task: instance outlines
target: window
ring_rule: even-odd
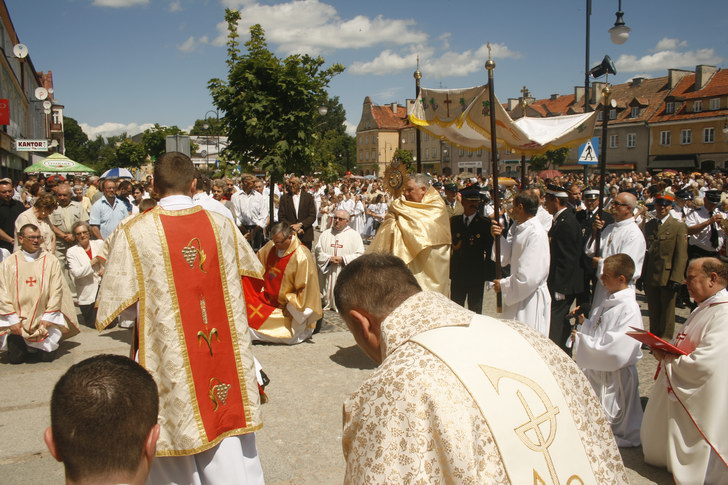
[[[671,144],[671,132],[669,131],[661,131],[660,134],[660,145],[662,145],[667,146]]]
[[[720,98],[714,98],[710,99],[710,110],[716,110],[720,109]]]
[[[62,118],[60,112],[60,111],[55,110],[57,111],[53,111],[52,115],[53,123],[56,124],[61,124],[62,120]]]
[[[428,147],[427,149],[426,147],[424,157],[425,159],[429,159],[430,155],[430,151]]]
[[[364,154],[365,153],[361,152],[359,154],[359,160],[362,161],[364,160]]]
[[[618,140],[619,136],[615,134],[611,135],[610,134],[609,143],[609,148],[618,148]]]
[[[682,129],[681,132],[681,144],[691,144],[692,142],[692,134],[691,129]]]
[[[712,126],[708,128],[704,128],[703,133],[703,139],[704,143],[714,143],[715,139],[715,130]]]
[[[693,104],[693,112],[701,112],[702,110],[702,100],[696,100]]]
[[[614,109],[610,109],[609,112],[609,119],[612,120],[616,119],[616,110]]]
[[[597,114],[597,121],[603,121],[603,111],[601,110],[599,110]]]
[[[368,160],[369,160],[369,152],[367,151],[365,151],[365,159]]]
[[[634,118],[639,117],[640,115],[640,107],[638,106],[634,106],[636,107],[632,107],[631,112],[631,117]]]
[[[673,102],[668,102],[666,103],[665,112],[667,114],[671,114],[675,112],[675,106]]]
[[[628,134],[627,135],[627,148],[635,148],[636,146],[636,134],[634,133],[630,133]]]
[[[459,155],[460,157],[464,156],[464,149],[460,148],[459,151]]]
[[[482,157],[483,151],[482,149],[478,149],[476,153],[476,156],[481,157]]]

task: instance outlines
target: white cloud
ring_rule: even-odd
[[[653,51],[656,52],[668,50],[674,50],[680,47],[687,47],[688,43],[686,41],[674,38],[669,38],[665,37],[660,40]]]
[[[174,0],[170,3],[168,8],[169,12],[177,12],[183,10],[182,5],[180,0]]]
[[[664,50],[640,57],[624,54],[619,57],[615,63],[618,72],[646,72],[663,71],[670,68],[692,67],[701,64],[719,65],[725,60],[716,54],[713,48],[706,48],[693,51],[678,52],[673,50]]]
[[[269,43],[278,45],[281,50],[289,54],[298,53],[318,54],[326,50],[346,48],[361,48],[384,44],[405,45],[423,42],[427,39],[427,34],[414,28],[415,23],[414,19],[388,19],[381,15],[372,18],[361,15],[346,20],[338,16],[336,8],[318,0],[296,0],[274,5],[266,5],[251,1],[241,0],[222,0],[225,6],[240,7],[241,19],[239,30],[242,39],[246,39],[250,25],[261,24],[266,33],[266,38]],[[219,34],[213,43],[220,46],[225,45],[227,38],[227,24],[221,21],[218,25]]]
[[[185,52],[190,52],[198,49],[202,45],[209,44],[209,39],[206,35],[198,38],[191,36],[181,44],[177,46],[178,50]]]
[[[484,69],[484,63],[488,56],[487,43],[475,50],[467,50],[463,52],[448,51],[438,56],[434,56],[431,48],[421,48],[420,55],[420,70],[429,77],[438,78],[453,76],[464,76]],[[355,74],[374,74],[381,75],[390,74],[410,68],[415,68],[417,55],[416,48],[412,47],[410,53],[404,54],[398,54],[390,50],[386,50],[379,54],[374,60],[367,62],[355,62],[349,68],[349,72]],[[492,44],[492,58],[521,58],[520,54],[513,51],[504,44]]]
[[[121,8],[145,5],[149,4],[149,0],[94,0],[92,5],[102,7]]]
[[[344,123],[346,131],[346,133],[350,135],[351,136],[355,136],[356,134],[357,124],[351,123],[347,120],[345,120]]]
[[[132,136],[144,131],[154,126],[152,123],[147,123],[139,124],[134,122],[126,124],[113,122],[105,122],[100,125],[94,126],[84,123],[79,123],[79,125],[84,132],[90,139],[94,139],[99,135],[106,138],[126,133],[130,136]]]

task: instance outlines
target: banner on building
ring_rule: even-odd
[[[16,151],[48,151],[48,140],[22,140],[18,139],[15,143],[16,143]]]
[[[10,125],[10,107],[8,99],[0,99],[0,125]]]

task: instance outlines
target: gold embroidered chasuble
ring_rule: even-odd
[[[138,360],[154,377],[159,387],[161,432],[157,447],[157,456],[178,456],[195,454],[213,447],[226,437],[250,433],[261,427],[259,397],[241,282],[243,276],[262,277],[262,267],[251,249],[228,218],[199,208],[168,211],[159,206],[131,220],[115,237],[98,298],[97,329],[105,329],[125,308],[138,303],[137,331],[139,344]]]
[[[257,295],[247,299],[247,307],[248,317],[256,338],[266,341],[293,344],[304,340],[310,336],[317,322],[323,315],[318,276],[318,268],[312,255],[294,233],[290,245],[281,257],[277,257],[275,245],[271,240],[258,251],[257,256],[265,269],[265,283],[251,281],[251,285],[246,287],[246,291],[257,290]]]
[[[26,261],[21,250],[18,250],[0,264],[0,314],[5,315],[15,314],[22,319],[22,336],[30,341],[38,341],[39,324],[44,314],[59,311],[63,316],[67,327],[56,326],[63,334],[64,339],[79,333],[75,309],[70,290],[62,274],[61,264],[54,255],[44,250],[35,261]]]
[[[449,296],[449,275],[451,238],[449,217],[446,206],[442,198],[434,188],[430,187],[425,194],[421,202],[411,202],[402,197],[393,201],[367,252],[381,252],[390,253],[402,259],[413,273],[423,290],[437,291],[445,296]]]
[[[547,339],[519,322],[498,320],[472,313],[435,292],[421,292],[408,299],[382,322],[382,350],[385,361],[344,404],[344,425],[342,441],[347,468],[344,482],[348,484],[391,483],[484,483],[490,484],[557,483],[574,485],[581,483],[627,483],[624,467],[610,428],[589,383],[573,362]],[[485,340],[473,341],[469,332],[479,325],[479,332],[498,337],[497,350]],[[480,346],[482,357],[470,361],[470,371],[462,367]],[[457,345],[450,345],[445,339],[459,335],[466,335]]]

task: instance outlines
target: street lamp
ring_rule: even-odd
[[[616,20],[614,26],[608,31],[610,34],[612,42],[615,44],[621,45],[628,40],[631,29],[625,25],[623,18],[624,13],[621,7],[621,0],[619,0],[618,5],[618,10],[615,15],[616,15]]]
[[[590,21],[592,6],[592,0],[586,0],[586,17],[585,60],[584,105],[584,113],[592,111],[589,103],[590,79]],[[613,43],[621,45],[628,39],[631,29],[625,25],[623,18],[624,13],[621,7],[621,0],[618,0],[618,12],[616,12],[616,20],[615,24],[609,31]],[[588,166],[584,165],[584,183],[588,186]]]
[[[219,131],[220,127],[219,122],[219,112],[216,110],[209,110],[205,113],[204,118],[205,122],[202,127],[206,131],[210,129],[211,125],[207,122],[209,119],[209,114],[212,113],[214,114],[217,122],[216,125],[216,161],[219,157],[219,150],[220,152],[219,143]],[[209,169],[209,131],[206,138],[206,145],[208,146],[208,150],[206,150],[206,165]]]

